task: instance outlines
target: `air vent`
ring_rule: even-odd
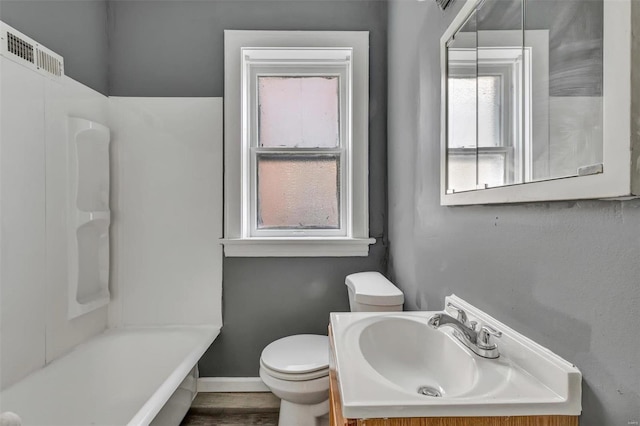
[[[58,77],[62,75],[62,69],[61,62],[56,58],[45,51],[40,49],[36,49],[37,55],[36,54],[37,61],[36,63],[37,67]]]
[[[0,55],[35,71],[50,78],[59,79],[64,75],[63,57],[41,45],[34,40],[16,30],[3,22],[0,22]]]
[[[7,48],[8,52],[20,57],[21,58],[34,64],[34,50],[33,45],[23,40],[19,37],[15,35],[10,32],[7,32]]]

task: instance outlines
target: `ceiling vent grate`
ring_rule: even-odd
[[[64,74],[64,61],[62,57],[49,49],[41,45],[34,40],[16,30],[3,22],[0,22],[0,55],[35,71],[50,78],[57,79],[61,78]]]

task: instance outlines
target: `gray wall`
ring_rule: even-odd
[[[445,295],[455,293],[577,365],[583,373],[583,407],[582,426],[615,426],[640,421],[640,333],[640,201],[616,202],[591,201],[447,208],[439,206],[440,83],[439,38],[464,2],[459,0],[443,14],[433,2],[398,1],[389,4],[388,158],[390,275],[405,293],[408,309],[441,309]]]
[[[108,48],[107,25],[107,0],[66,0],[62,1],[50,0],[0,0],[0,19],[30,37],[64,57],[66,75],[104,94],[108,94],[108,73],[107,52]]]
[[[326,333],[329,311],[349,310],[344,278],[346,274],[367,270],[386,271],[386,250],[382,240],[386,226],[386,84],[387,6],[385,1],[333,1],[321,0],[275,1],[269,0],[247,1],[232,0],[228,1],[113,1],[109,3],[110,65],[110,94],[116,96],[223,96],[223,30],[230,29],[276,30],[370,30],[370,235],[379,239],[368,258],[262,259],[228,258],[224,259],[223,306],[223,331],[199,364],[202,376],[257,376],[261,349],[274,339],[296,333]]]

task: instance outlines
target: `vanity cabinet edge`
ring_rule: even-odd
[[[342,405],[338,383],[335,359],[335,347],[332,328],[329,324],[328,329],[330,357],[330,370],[329,375],[330,383],[329,398],[330,414],[329,412],[330,420],[330,426],[357,426],[357,421],[353,419],[344,419],[342,412]]]

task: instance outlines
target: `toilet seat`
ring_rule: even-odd
[[[272,376],[283,380],[298,381],[311,380],[328,375],[329,365],[329,344],[327,336],[303,334],[290,336],[279,339],[268,345],[262,352],[260,362],[266,373]]]
[[[283,373],[272,369],[265,365],[265,364],[261,358],[260,363],[261,368],[270,376],[281,380],[292,381],[304,381],[313,380],[319,378],[325,377],[329,375],[329,367],[323,369],[312,372],[306,373]]]

